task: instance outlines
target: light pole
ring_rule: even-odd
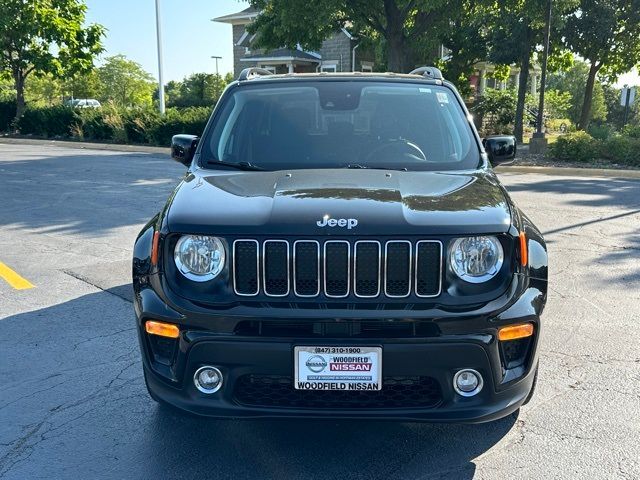
[[[550,45],[550,36],[552,5],[552,0],[547,0],[544,39],[544,46],[541,70],[541,81],[539,97],[539,104],[537,118],[537,127],[530,144],[530,153],[544,153],[547,145],[547,140],[543,131],[544,115],[544,99],[546,87],[546,81],[548,56]]]
[[[165,97],[164,93],[163,70],[162,40],[160,7],[160,0],[155,0],[156,16],[157,49],[158,59],[158,80],[159,102],[159,110],[161,114],[165,114]]]
[[[216,69],[216,76],[219,76],[218,64],[218,60],[220,60],[223,58],[220,56],[211,56],[212,59],[215,59]]]

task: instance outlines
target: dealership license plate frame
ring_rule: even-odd
[[[308,391],[328,390],[335,391],[382,391],[382,349],[380,345],[367,346],[305,345],[296,345],[294,349],[294,386],[295,390]],[[332,373],[328,370],[317,372],[310,372],[307,366],[300,366],[301,353],[306,354],[302,356],[303,359],[315,355],[323,357],[329,366],[329,357],[333,356],[350,357],[366,356],[372,360],[370,380],[366,379],[366,372],[359,371],[353,372],[349,371]],[[337,384],[326,388],[303,388],[299,387],[300,382],[313,382],[325,384]],[[309,380],[309,373],[318,373],[320,377],[327,375],[331,377],[336,377],[336,380]],[[356,387],[357,385],[372,385],[378,388],[368,388]],[[342,362],[358,364],[362,362]],[[362,380],[353,378],[362,376]],[[305,376],[301,379],[300,374]],[[303,364],[307,363],[303,360]]]

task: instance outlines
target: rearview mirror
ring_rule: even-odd
[[[172,137],[171,148],[171,158],[176,161],[188,167],[191,163],[196,150],[199,138],[196,135],[180,134]]]
[[[515,136],[493,136],[483,139],[483,145],[488,155],[490,163],[494,166],[514,161],[516,154],[517,146]]]

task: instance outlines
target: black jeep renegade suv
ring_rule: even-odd
[[[514,137],[480,139],[458,92],[435,68],[423,67],[409,74],[304,74],[272,75],[260,69],[247,69],[225,91],[200,138],[184,134],[173,137],[172,156],[189,169],[161,212],[146,225],[135,242],[133,265],[136,316],[147,386],[152,398],[201,415],[244,417],[335,417],[474,422],[491,421],[513,412],[529,399],[535,386],[542,313],[547,294],[547,252],[541,233],[513,202],[490,167],[515,157]]]

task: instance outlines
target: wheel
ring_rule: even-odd
[[[525,405],[529,403],[533,396],[536,388],[538,375],[539,366],[539,362],[538,362],[535,370],[534,377],[531,389],[528,395],[522,405]]]

